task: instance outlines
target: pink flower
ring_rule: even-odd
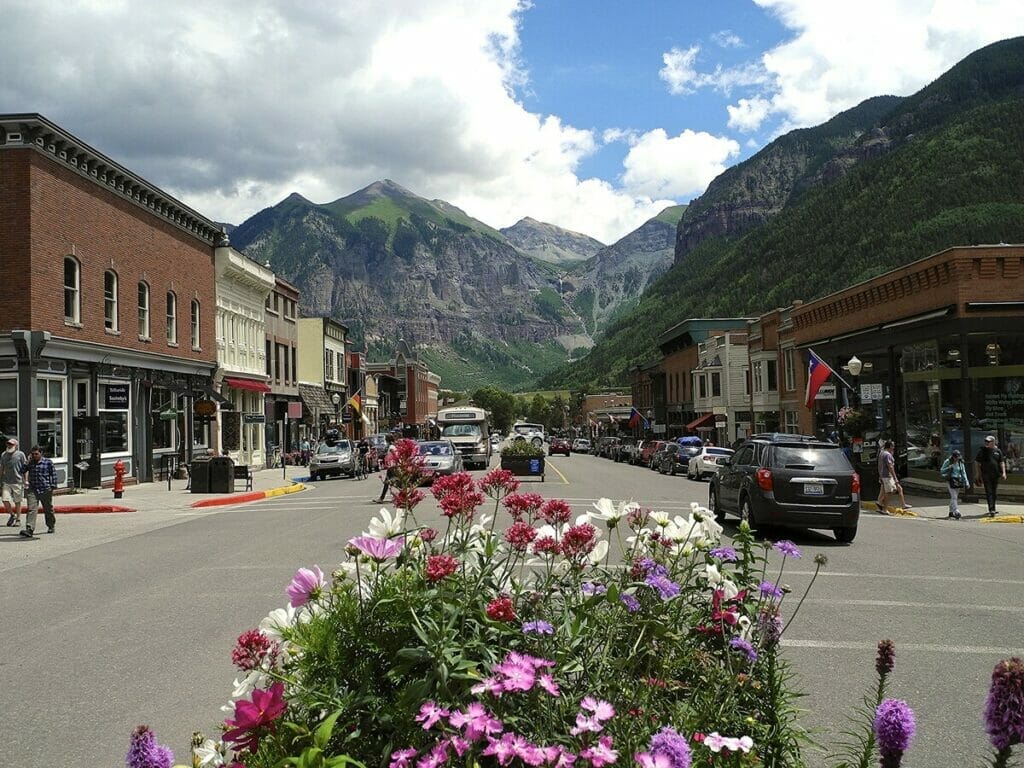
[[[436,744],[427,755],[423,756],[417,763],[417,768],[438,768],[446,762],[448,758],[449,744],[443,741]]]
[[[440,581],[457,572],[459,565],[459,561],[454,557],[450,555],[430,555],[427,559],[424,571],[425,577],[427,581],[432,583]]]
[[[498,499],[505,495],[514,493],[518,490],[520,483],[510,471],[497,468],[492,470],[483,478],[479,482],[479,489],[491,498]]]
[[[572,516],[572,512],[568,503],[560,499],[550,499],[543,504],[540,509],[540,514],[546,523],[557,526],[566,523]]]
[[[542,496],[536,493],[517,493],[508,496],[504,499],[503,504],[514,519],[518,520],[524,516],[531,521],[545,501]]]
[[[433,494],[438,501],[443,514],[450,518],[472,519],[476,508],[485,501],[483,494],[477,491],[471,476],[466,472],[460,472],[447,476],[441,477],[434,481],[431,489]]]
[[[597,745],[585,749],[580,752],[580,757],[589,760],[594,768],[602,768],[603,766],[615,763],[618,757],[618,752],[612,748],[612,739],[608,736],[601,736]]]
[[[382,562],[398,555],[404,547],[404,541],[397,539],[380,539],[370,536],[359,536],[349,540],[348,544],[357,549],[365,555],[378,562]]]
[[[415,486],[410,488],[402,488],[392,493],[392,499],[396,507],[410,510],[417,506],[425,497],[424,492]]]
[[[416,721],[422,723],[423,730],[429,730],[439,721],[449,716],[449,710],[438,706],[432,701],[428,701],[420,706],[419,714],[415,718]]]
[[[518,520],[511,525],[504,533],[504,538],[510,545],[512,549],[518,552],[526,552],[530,545],[537,536],[537,530],[530,524],[522,520]]]
[[[278,652],[277,644],[257,629],[252,629],[241,634],[238,638],[235,647],[232,651],[232,663],[243,671],[250,671],[261,666],[264,660],[269,657],[271,665],[273,664]]]
[[[637,753],[634,757],[637,763],[643,768],[674,768],[671,758],[663,752],[659,751],[654,753],[648,752]]]
[[[560,690],[558,685],[551,674],[544,673],[538,679],[538,685],[553,697],[558,697],[560,694]]]
[[[224,734],[224,740],[233,743],[238,751],[256,752],[263,729],[274,730],[278,719],[287,707],[283,699],[284,685],[280,682],[276,682],[267,690],[253,690],[251,700],[240,700],[235,702],[235,719],[227,719],[224,724],[228,729]]]
[[[411,759],[417,755],[417,750],[414,748],[408,748],[395,751],[391,755],[391,761],[388,768],[408,768],[410,764]]]
[[[320,568],[314,564],[313,570],[302,568],[298,569],[286,590],[286,594],[289,598],[292,607],[297,608],[320,596],[325,582],[323,574]]]
[[[561,542],[562,553],[567,559],[578,560],[593,550],[597,542],[597,529],[589,523],[583,523],[571,527],[563,534]]]
[[[535,540],[533,544],[534,553],[538,555],[545,555],[543,554],[555,555],[559,554],[561,550],[560,544],[551,536],[544,536]]]
[[[504,622],[513,621],[516,617],[512,600],[508,597],[498,597],[489,602],[486,608],[486,614],[491,620]]]
[[[488,693],[499,698],[504,691],[503,683],[495,676],[490,676],[485,678],[479,683],[471,687],[471,692],[475,695],[479,695],[483,693]]]
[[[613,707],[609,702],[602,700],[597,700],[592,697],[585,697],[580,704],[581,709],[591,712],[597,720],[602,722],[610,719],[615,716],[615,711]]]
[[[470,741],[476,741],[483,737],[490,738],[502,732],[503,728],[502,722],[489,713],[480,702],[471,702],[467,707],[465,712],[456,711],[450,714],[449,723],[453,728],[462,729],[464,737]]]
[[[494,756],[500,766],[507,766],[515,756],[511,741],[511,734],[506,733],[499,739],[489,739],[487,747],[481,753],[482,756]]]

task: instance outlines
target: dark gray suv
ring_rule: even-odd
[[[860,510],[860,478],[838,445],[809,436],[772,433],[756,435],[744,441],[724,466],[712,477],[709,495],[709,507],[721,523],[727,513],[734,513],[752,525],[784,526],[811,529],[831,529],[839,542],[850,543],[856,536]]]

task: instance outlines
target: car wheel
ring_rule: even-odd
[[[676,467],[675,462],[673,462],[670,468],[670,475],[674,477],[676,474]]]
[[[695,479],[689,466],[688,465],[686,475],[688,480],[693,480]]]
[[[531,440],[534,445],[539,447],[543,445],[543,440],[539,438],[536,437]]]
[[[841,543],[849,544],[853,542],[857,534],[857,526],[850,527],[838,528],[834,529],[834,534],[837,540]]]
[[[713,485],[709,491],[709,511],[713,513],[715,521],[720,524],[724,522],[725,518],[725,513],[720,505],[717,490]]]

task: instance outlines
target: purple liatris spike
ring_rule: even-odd
[[[882,768],[898,768],[904,752],[908,749],[915,732],[916,725],[913,712],[905,701],[896,699],[884,699],[876,710],[874,722],[874,731],[882,759],[881,764]]]
[[[877,673],[881,676],[891,673],[894,667],[895,657],[895,649],[893,641],[889,639],[884,639],[879,642],[877,647],[876,668]]]
[[[1024,661],[1017,657],[1000,661],[994,668],[985,710],[985,723],[992,745],[999,750],[1006,749],[1014,745],[1024,743]]]
[[[171,768],[173,761],[173,754],[168,747],[158,744],[154,732],[146,725],[141,725],[135,728],[130,738],[129,750],[126,756],[126,768]]]

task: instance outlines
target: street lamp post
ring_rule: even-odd
[[[335,417],[334,426],[336,430],[338,428],[341,397],[339,393],[336,392],[331,395],[331,401],[334,405]]]
[[[862,361],[854,355],[850,359],[847,364],[847,368],[853,380],[854,400],[854,408],[859,409],[861,404],[860,390],[858,384],[858,379],[864,367]]]

